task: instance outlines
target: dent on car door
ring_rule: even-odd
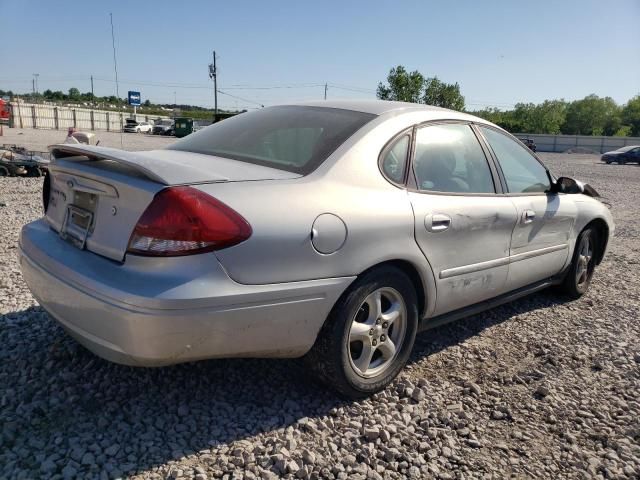
[[[436,281],[436,305],[432,315],[442,314],[504,293],[508,272],[508,262],[510,239],[516,220],[516,211],[510,199],[496,195],[493,173],[484,152],[470,125],[459,123],[444,123],[424,126],[417,128],[412,166],[417,188],[409,194],[414,211],[416,240],[432,270]]]
[[[560,272],[567,262],[572,229],[576,215],[576,207],[570,196],[550,192],[550,180],[546,168],[525,148],[505,134],[488,127],[480,128],[495,155],[504,178],[511,200],[516,208],[518,217],[511,239],[508,285],[510,291],[550,277]]]

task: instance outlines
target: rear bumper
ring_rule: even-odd
[[[116,263],[86,251],[82,251],[60,239],[42,219],[25,226],[21,232],[19,254],[23,276],[35,298],[73,337],[96,354],[108,360],[123,364],[141,366],[160,366],[208,358],[229,357],[294,357],[304,355],[312,346],[319,330],[336,300],[355,278],[347,277],[267,285],[241,285],[229,278],[213,254],[163,259],[129,256],[125,264]]]

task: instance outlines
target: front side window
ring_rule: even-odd
[[[418,189],[424,191],[450,192],[457,193],[495,193],[492,175],[485,155],[474,133],[469,125],[461,124],[442,124],[422,127],[418,130],[415,143],[414,170]]]
[[[396,140],[392,147],[387,150],[382,161],[382,170],[385,176],[393,182],[396,183],[402,183],[404,180],[404,175],[410,141],[410,136],[407,134]]]
[[[502,170],[510,193],[534,193],[545,192],[550,189],[550,181],[545,168],[527,149],[509,137],[493,129],[481,126],[481,130],[495,154]]]
[[[167,148],[227,158],[302,174],[307,174],[315,169],[355,132],[376,116],[371,114],[343,109],[301,106],[279,106],[241,114],[212,125],[186,137]]]

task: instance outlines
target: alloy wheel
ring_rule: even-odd
[[[593,256],[593,249],[590,235],[585,235],[582,239],[579,246],[579,251],[577,259],[576,278],[576,286],[581,287],[588,282],[591,263]]]
[[[348,339],[348,352],[351,365],[357,374],[366,378],[374,377],[386,371],[393,363],[399,352],[406,333],[407,321],[407,308],[401,294],[393,288],[385,287],[376,290],[367,296],[356,313],[351,323]]]

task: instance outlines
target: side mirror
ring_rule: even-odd
[[[572,178],[568,177],[560,177],[553,183],[552,190],[554,193],[577,194],[584,193],[584,185],[580,182]]]
[[[551,189],[553,193],[578,194],[584,194],[595,198],[600,197],[600,194],[591,186],[569,177],[560,177],[552,183],[552,187]]]

